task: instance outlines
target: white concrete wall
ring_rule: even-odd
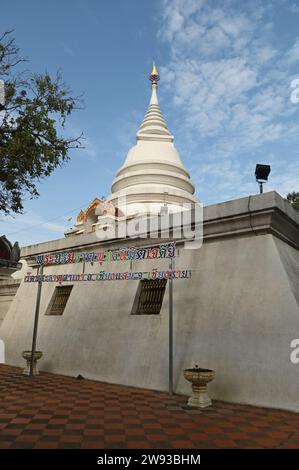
[[[182,369],[196,364],[216,370],[216,378],[210,388],[213,397],[223,400],[290,409],[299,411],[299,366],[290,362],[290,341],[299,336],[299,310],[294,293],[294,287],[298,281],[299,252],[269,234],[207,243],[198,251],[180,249],[176,263],[179,268],[193,269],[192,280],[174,280],[174,294],[175,368],[174,379],[176,392],[189,394],[189,385],[183,378]],[[45,312],[55,287],[54,283],[43,285],[37,347],[44,352],[41,369],[75,376],[81,374],[86,377],[104,381],[162,390],[168,389],[168,290],[165,294],[161,314],[156,316],[130,316],[138,281],[75,283],[63,316],[45,316]],[[21,352],[31,346],[37,284],[22,283],[0,330],[0,336],[6,342],[6,359],[9,364],[24,365]],[[96,272],[100,270],[121,271],[129,270],[129,262],[110,262],[92,266],[86,263],[86,272]],[[168,260],[151,261],[133,262],[133,270],[149,270],[155,267],[168,269]],[[45,273],[81,272],[82,265],[47,267]]]
[[[0,283],[0,327],[10,307],[19,286],[20,281],[16,280],[12,278],[8,278],[7,280],[1,280]]]

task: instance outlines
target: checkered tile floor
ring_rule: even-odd
[[[218,402],[213,402],[213,407],[200,411],[186,407],[186,397],[176,395],[171,397],[166,393],[121,386],[45,373],[32,379],[23,376],[19,368],[0,364],[0,449],[37,448],[85,448],[104,449],[141,448],[147,449],[230,448],[299,448],[299,414],[284,411]]]

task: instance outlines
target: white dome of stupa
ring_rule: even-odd
[[[136,143],[129,151],[123,165],[118,171],[112,185],[112,193],[107,200],[119,208],[127,215],[148,213],[157,214],[161,212],[161,208],[167,206],[169,212],[177,212],[182,210],[184,204],[189,203],[193,204],[198,202],[197,198],[193,196],[195,189],[188,172],[185,168],[173,143],[174,139],[170,133],[159,106],[157,95],[157,90],[159,75],[156,67],[154,64],[150,77],[152,93],[149,105],[136,137]],[[124,204],[123,195],[126,199]]]

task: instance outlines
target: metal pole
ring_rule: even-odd
[[[33,375],[34,358],[36,349],[37,331],[38,327],[38,323],[40,306],[42,283],[41,276],[38,283],[38,287],[37,294],[35,312],[34,327],[33,332],[32,347],[31,354],[30,373],[30,377],[34,376]],[[42,276],[43,274],[43,265],[41,265],[38,271],[38,275]]]
[[[263,194],[263,183],[261,182],[259,182],[260,194]]]
[[[173,396],[173,281],[172,276],[170,276],[169,281],[169,394]],[[174,270],[174,258],[170,258],[169,268],[171,272]]]

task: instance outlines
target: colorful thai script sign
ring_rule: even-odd
[[[57,283],[66,282],[93,281],[107,281],[130,280],[151,280],[174,279],[191,279],[191,270],[178,270],[158,271],[156,268],[151,271],[141,272],[111,272],[101,271],[98,273],[94,273],[86,274],[88,273],[74,274],[60,274],[38,275],[33,275],[29,274],[24,277],[24,282],[59,282]]]
[[[64,264],[77,263],[82,261],[89,262],[100,262],[136,260],[170,258],[175,257],[176,253],[176,246],[174,241],[169,243],[163,244],[153,247],[144,248],[142,247],[136,247],[122,248],[115,250],[103,250],[96,252],[82,252],[78,253],[74,252],[62,252],[55,254],[45,254],[36,256],[36,264],[41,265]]]

